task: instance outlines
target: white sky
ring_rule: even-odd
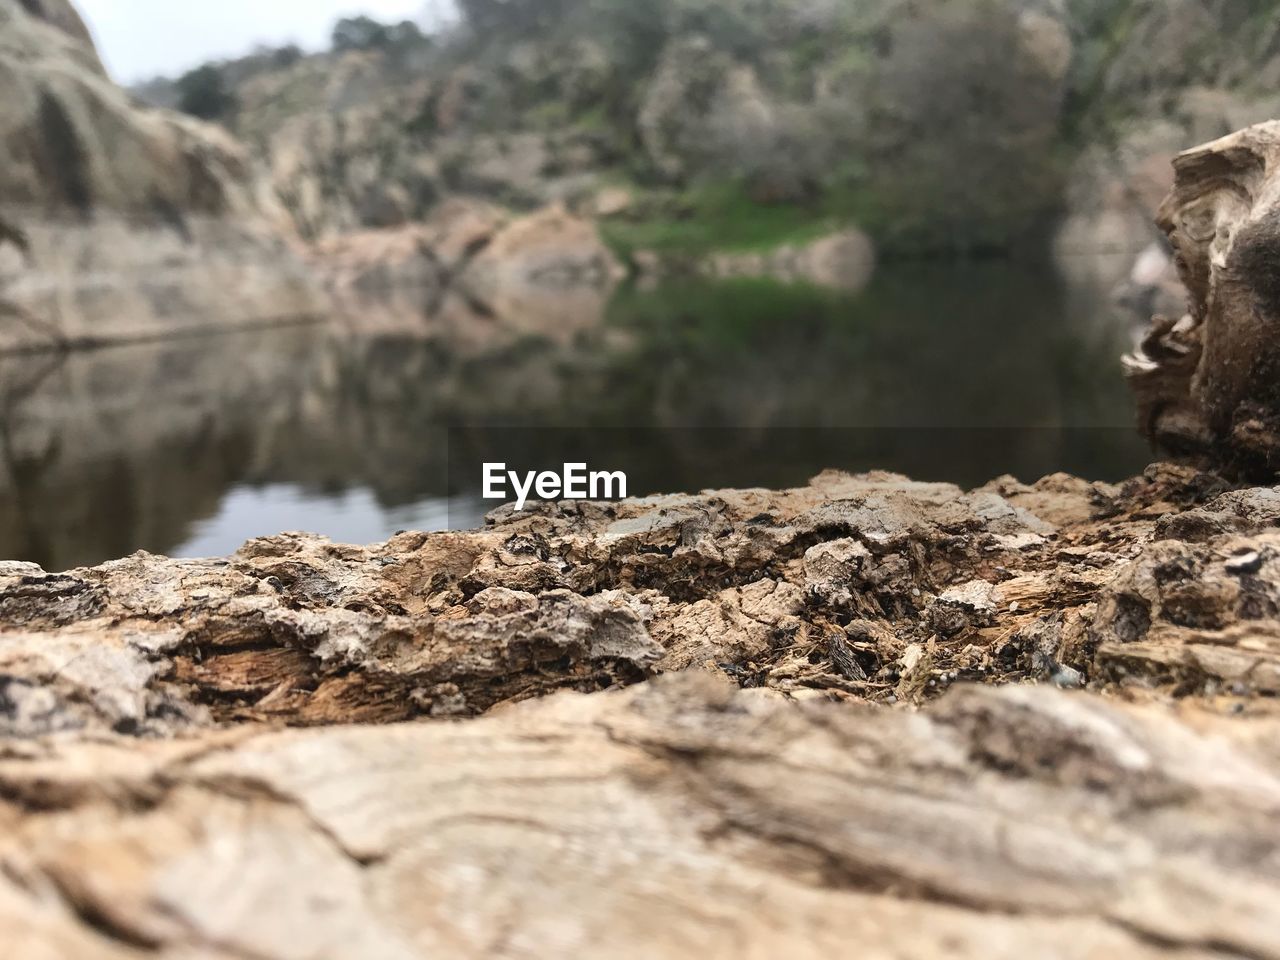
[[[384,21],[419,19],[430,9],[441,5],[422,0],[178,0],[74,0],[88,22],[107,65],[118,82],[130,84],[161,74],[174,75],[205,61],[242,55],[260,43],[281,45],[292,42],[310,50],[327,47],[332,26],[338,18],[364,13]]]

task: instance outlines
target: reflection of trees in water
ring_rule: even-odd
[[[1121,343],[1066,315],[1053,275],[1006,264],[886,269],[856,300],[756,283],[708,284],[621,295],[599,329],[554,343],[521,339],[462,357],[439,343],[407,338],[361,338],[311,326],[49,357],[46,373],[32,380],[30,359],[0,360],[0,556],[30,558],[55,568],[182,543],[234,484],[293,483],[320,494],[367,486],[385,507],[447,492],[447,424],[462,427],[454,436],[474,453],[527,440],[529,457],[561,443],[631,467],[637,489],[687,489],[707,485],[796,483],[825,467],[893,467],[925,477],[976,483],[1007,470],[1028,475],[1069,466],[1094,475],[1118,474],[1141,463],[1128,428],[1129,403],[1115,366]],[[1121,429],[1064,435],[1043,428],[1065,424]],[[939,426],[1031,428],[1022,432],[902,429]],[[574,434],[530,431],[548,425],[581,428]],[[524,429],[506,433],[485,432],[500,424]]]
[[[770,424],[841,426],[1051,426],[1061,424],[1129,426],[1131,409],[1117,360],[1124,340],[1079,324],[1062,309],[1063,297],[1053,272],[991,260],[958,267],[923,264],[884,269],[863,294],[850,299],[797,290],[788,302],[774,287],[756,282],[691,286],[621,299],[615,304],[614,322],[645,330],[639,356],[628,356],[618,378],[629,390],[625,406],[654,409],[671,425],[756,422],[748,411],[768,411]]]

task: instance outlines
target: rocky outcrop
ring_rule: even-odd
[[[994,2],[964,8],[882,0],[858,5],[657,0],[634,12],[625,4],[590,10],[568,4],[550,16],[540,1],[516,0],[505,4],[463,4],[464,24],[439,38],[334,51],[263,68],[261,54],[218,67],[239,105],[222,118],[270,168],[270,183],[307,239],[421,220],[446,196],[478,197],[523,211],[561,202],[573,207],[619,181],[657,199],[732,187],[746,206],[794,205],[813,211],[815,221],[868,219],[863,228],[909,253],[1009,248],[1052,212],[1058,194],[1053,159],[1075,46],[1059,5]],[[969,188],[953,190],[956,169],[966,170]]]
[[[59,575],[25,564],[0,564],[0,787],[1,941],[9,954],[413,957],[538,955],[741,956],[743,943],[765,955],[824,956],[854,938],[864,950],[922,956],[1277,956],[1275,820],[1280,808],[1280,651],[1274,646],[1280,597],[1275,490],[1226,486],[1188,469],[1157,467],[1119,489],[1056,476],[1029,487],[1005,479],[973,492],[886,475],[826,475],[793,492],[729,491],[607,505],[543,505],[522,516],[503,509],[482,532],[405,535],[360,549],[295,534],[255,540],[227,560],[173,561],[144,554]]]
[[[1138,697],[1182,695],[1241,682],[1249,692],[1271,693],[1270,647],[1260,643],[1275,611],[1270,527],[1280,515],[1270,488],[1228,492],[1220,482],[1185,469],[1154,469],[1120,489],[1056,476],[1030,487],[1005,479],[973,492],[886,475],[823,474],[805,488],[782,492],[728,491],[576,507],[545,505],[521,514],[504,507],[479,532],[402,535],[385,544],[354,548],[295,533],[251,542],[229,561],[170,560],[143,554],[91,569],[51,575],[28,563],[5,567],[0,602],[11,665],[30,661],[34,683],[57,638],[118,650],[128,691],[80,688],[70,673],[57,678],[57,696],[68,704],[62,726],[131,724],[160,734],[220,719],[273,718],[303,723],[409,719],[426,714],[470,715],[567,686],[587,690],[693,667],[790,694],[809,689],[882,703],[927,701],[959,680],[1045,681]],[[1212,661],[1190,655],[1204,645],[1217,645]]]
[[[256,189],[246,153],[222,131],[174,114],[139,107],[106,77],[81,22],[65,2],[0,1],[0,82],[6,93],[0,108],[0,330],[0,351],[157,336],[296,318],[316,311],[319,305],[307,273],[287,247],[288,223],[281,207]]]
[[[1160,224],[1169,239],[1188,298],[1186,315],[1157,316],[1139,350],[1126,363],[1138,397],[1140,422],[1150,436],[1170,450],[1207,456],[1247,471],[1273,472],[1280,463],[1280,408],[1276,395],[1277,350],[1271,328],[1280,309],[1275,287],[1273,266],[1280,244],[1276,224],[1280,214],[1273,192],[1280,152],[1280,121],[1254,126],[1182,154],[1175,160],[1176,185],[1161,207]]]
[[[611,295],[626,272],[603,242],[594,223],[571,214],[562,206],[553,206],[521,217],[482,201],[455,198],[444,202],[422,224],[348,234],[318,243],[311,258],[347,316],[358,316],[358,328],[366,332],[397,328],[437,334],[464,352],[468,344],[497,344],[522,335],[563,340],[600,323]]]

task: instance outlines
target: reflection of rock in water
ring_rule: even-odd
[[[884,269],[859,298],[753,281],[696,284],[619,295],[608,312],[575,332],[563,321],[553,336],[526,335],[516,324],[494,322],[481,337],[475,317],[458,312],[456,331],[441,312],[426,320],[407,303],[386,308],[401,332],[374,336],[354,333],[341,322],[0,363],[0,556],[30,558],[52,569],[122,555],[137,549],[173,550],[236,484],[289,483],[317,493],[365,489],[387,508],[447,493],[446,423],[472,428],[463,441],[482,449],[486,426],[548,426],[577,426],[605,456],[642,452],[636,483],[651,491],[749,483],[794,484],[826,467],[910,469],[919,476],[976,483],[1007,470],[1029,477],[1067,467],[1099,477],[1119,477],[1143,465],[1132,456],[1128,398],[1113,359],[1120,351],[1111,331],[1083,324],[1061,306],[1070,299],[1052,275],[1009,264]],[[546,295],[547,316],[569,317],[581,303]],[[1105,429],[1070,443],[1053,429],[1064,424]],[[689,427],[736,427],[714,439]],[[655,427],[642,438],[633,430],[600,429]],[[923,430],[940,426],[988,430]]]
[[[481,201],[454,200],[444,204],[426,223],[344,236],[321,244],[314,258],[349,325],[363,334],[396,332],[438,337],[465,353],[496,348],[516,337],[537,336],[564,343],[597,326],[624,271],[602,241],[594,225],[556,205],[521,218]]]
[[[278,332],[249,344],[240,336],[142,346],[56,357],[0,359],[0,554],[45,560],[58,567],[104,556],[123,555],[140,547],[167,548],[182,539],[187,523],[214,510],[227,485],[243,475],[254,461],[256,441],[275,408],[295,393],[289,377],[305,357],[305,338]]]
[[[539,411],[554,407],[561,392],[559,349],[544,342],[467,360],[426,339],[344,337],[332,329],[299,327],[59,355],[0,358],[0,556],[30,558],[54,569],[145,549],[165,551],[186,539],[193,521],[212,515],[225,491],[235,483],[292,482],[319,492],[366,486],[389,506],[444,492],[445,436],[440,424],[452,416],[499,416],[522,405]]]

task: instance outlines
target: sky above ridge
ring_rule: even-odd
[[[264,0],[217,0],[214,4],[192,0],[74,0],[93,32],[102,56],[117,81],[129,85],[159,75],[175,75],[206,61],[233,57],[249,52],[257,43],[278,46],[293,42],[307,50],[326,49],[334,22],[343,17],[366,14],[385,21],[431,19],[449,6],[445,0]]]

